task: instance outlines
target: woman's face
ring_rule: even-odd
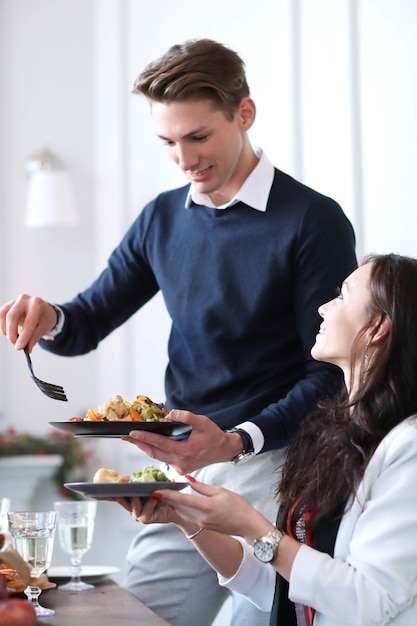
[[[356,269],[343,283],[340,294],[332,300],[320,306],[318,310],[320,315],[323,319],[313,347],[311,353],[314,359],[334,364],[338,366],[345,372],[345,381],[350,374],[353,343],[358,334],[369,322],[369,317],[366,309],[369,298],[369,281],[371,269],[371,262]],[[365,344],[363,351],[359,350],[358,358],[363,362],[365,350]],[[354,366],[359,366],[362,364],[357,362]]]

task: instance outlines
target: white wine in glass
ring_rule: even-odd
[[[93,588],[93,585],[85,583],[81,580],[81,562],[84,555],[90,548],[92,543],[94,528],[97,502],[92,500],[84,500],[86,501],[56,502],[54,506],[58,516],[58,528],[60,544],[63,551],[70,555],[71,563],[71,578],[69,582],[59,587],[60,590],[67,591],[85,591]]]
[[[57,515],[53,510],[48,512],[8,512],[9,529],[13,545],[22,558],[30,565],[32,577],[37,578],[50,566],[52,557]],[[28,585],[25,593],[35,610],[38,617],[46,617],[54,615],[56,611],[40,606],[38,598],[42,590],[36,585]]]

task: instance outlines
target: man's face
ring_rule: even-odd
[[[248,124],[240,108],[235,114],[232,120],[228,120],[223,112],[214,108],[213,104],[208,100],[189,100],[182,102],[152,102],[152,114],[156,133],[164,142],[168,155],[182,170],[198,192],[208,194],[217,206],[232,199],[253,167],[254,156],[246,136]]]

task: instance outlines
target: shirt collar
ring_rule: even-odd
[[[197,192],[191,185],[186,198],[185,207],[189,208],[196,204],[212,208],[221,209],[228,208],[239,202],[243,202],[245,205],[262,212],[266,212],[267,203],[274,176],[274,167],[265,154],[260,148],[255,148],[255,152],[259,159],[258,163],[252,172],[248,176],[235,196],[227,203],[217,207],[211,200],[208,195]]]

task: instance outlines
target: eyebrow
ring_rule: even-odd
[[[198,128],[191,131],[185,135],[180,138],[183,140],[189,138],[196,135],[208,132],[209,128],[207,126],[203,126]],[[162,140],[171,141],[172,139],[163,135],[157,134],[157,138],[158,137]]]

